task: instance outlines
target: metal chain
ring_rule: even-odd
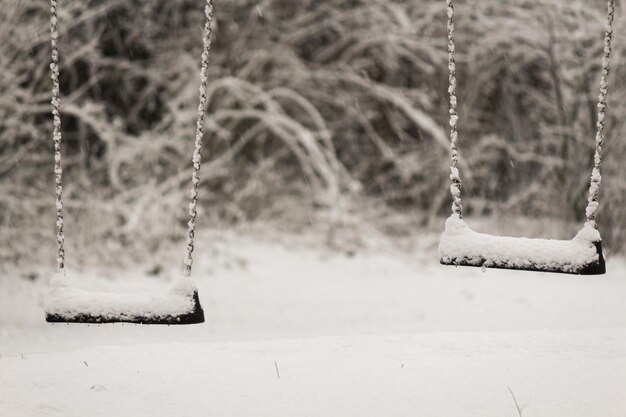
[[[602,150],[604,139],[605,113],[607,106],[608,81],[615,9],[615,0],[607,0],[607,19],[603,50],[601,84],[598,105],[597,121],[596,125],[597,129],[595,143],[594,166],[591,177],[586,215],[587,221],[595,223],[598,206],[598,200],[601,180],[600,169],[602,158]],[[458,166],[459,160],[458,145],[458,132],[457,127],[458,121],[456,87],[456,72],[454,30],[454,9],[453,0],[446,0],[447,10],[448,60],[450,107],[450,127],[451,159],[450,176],[451,182],[450,189],[453,201],[452,206],[452,212],[462,218],[461,181]]]
[[[192,159],[193,165],[191,200],[189,207],[189,214],[187,248],[187,252],[185,260],[185,275],[189,276],[191,272],[193,245],[195,230],[195,222],[197,214],[197,201],[204,121],[204,114],[206,103],[206,85],[208,77],[208,67],[212,28],[213,14],[213,0],[207,0],[205,8],[206,19],[203,32],[203,50],[200,74],[199,101],[197,112],[195,147]],[[62,141],[60,111],[59,66],[59,55],[57,47],[58,36],[58,29],[57,0],[50,0],[51,14],[51,37],[52,59],[50,66],[53,85],[52,90],[53,119],[54,165],[55,183],[56,187],[57,231],[58,254],[57,261],[59,269],[63,271],[65,267],[64,230],[62,191],[62,166],[61,145]]]
[[[194,242],[197,211],[199,176],[201,161],[202,139],[203,135],[205,110],[207,97],[206,97],[208,73],[209,55],[211,44],[211,39],[213,15],[213,0],[207,0],[205,10],[206,20],[203,33],[203,49],[200,74],[199,101],[197,112],[197,116],[195,142],[195,147],[192,158],[193,166],[191,196],[191,200],[189,204],[189,216],[186,255],[184,262],[185,266],[185,276],[190,276],[193,262],[192,254],[194,250]]]
[[[454,20],[454,6],[452,0],[446,0],[447,10],[448,58],[449,83],[448,94],[449,92],[450,107],[449,112],[451,160],[450,173],[450,179],[451,181],[450,190],[452,197],[452,212],[462,218],[461,186],[461,182],[459,170],[459,155],[457,146],[458,142],[458,132],[457,128],[458,120],[457,107],[456,84],[456,63],[455,59]]]
[[[57,0],[50,0],[51,22],[51,46],[52,60],[50,65],[52,84],[52,102],[54,155],[54,174],[55,180],[56,202],[57,250],[57,263],[60,271],[64,271],[65,266],[64,231],[63,204],[62,199],[62,181],[61,146],[62,138],[61,129],[60,106],[59,67],[59,53],[57,48],[58,34],[57,24],[58,20],[57,11]]]
[[[595,143],[594,166],[592,171],[589,190],[588,203],[586,210],[586,220],[596,226],[595,223],[599,202],[599,195],[601,180],[601,174],[600,170],[602,159],[602,151],[604,139],[605,115],[607,106],[608,80],[610,66],[611,46],[613,31],[613,24],[615,12],[615,0],[608,0],[607,5],[607,19],[605,32],[602,62],[602,69],[600,85],[600,92],[597,107],[597,115]]]

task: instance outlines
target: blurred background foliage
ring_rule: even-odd
[[[438,231],[449,212],[445,11],[444,0],[232,0],[217,1],[204,144],[200,219],[204,225],[223,226],[258,221],[297,231],[313,223],[327,228],[328,244],[344,247],[340,235],[356,234],[363,222],[390,236],[419,236],[420,230]],[[66,214],[70,262],[85,252],[89,259],[110,262],[144,258],[184,236],[199,75],[204,2],[197,0],[60,0],[59,9]],[[460,98],[460,133],[466,214],[472,219],[545,218],[554,230],[537,230],[537,235],[570,238],[583,219],[593,151],[595,115],[606,4],[601,0],[475,0],[457,2],[457,37]],[[1,263],[19,263],[54,259],[54,224],[49,61],[49,9],[46,1],[0,0],[0,193]],[[624,15],[620,6],[616,17],[600,225],[610,252],[622,252],[626,241],[626,183],[621,167],[626,154],[625,131],[626,88]],[[527,223],[520,221],[519,232],[528,231]]]

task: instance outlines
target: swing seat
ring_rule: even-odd
[[[46,321],[52,323],[93,323],[98,324],[119,322],[141,324],[158,324],[171,325],[194,324],[204,322],[204,313],[199,300],[197,288],[190,278],[179,279],[169,291],[161,294],[139,293],[117,294],[113,293],[86,291],[73,287],[66,276],[62,273],[57,273],[51,280],[45,307]]]
[[[602,254],[601,237],[598,231],[591,223],[586,223],[582,230],[571,240],[536,239],[494,236],[476,232],[469,228],[457,214],[453,214],[446,220],[445,227],[439,246],[440,263],[445,265],[468,266],[547,272],[555,272],[584,275],[605,274],[605,261]]]

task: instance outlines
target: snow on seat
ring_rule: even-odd
[[[45,307],[46,321],[51,322],[84,323],[108,323],[123,322],[143,324],[191,324],[204,322],[204,313],[200,304],[198,295],[197,288],[191,279],[185,278],[178,280],[168,292],[159,294],[141,293],[128,293],[122,294],[88,291],[73,287],[64,273],[58,272],[51,280]]]
[[[549,272],[560,272],[574,274],[605,274],[605,263],[602,253],[600,233],[588,222],[572,240],[537,239],[494,236],[476,232],[469,228],[466,224],[457,214],[453,214],[446,220],[445,227],[439,246],[440,263],[447,265],[480,266],[495,268],[530,270]]]

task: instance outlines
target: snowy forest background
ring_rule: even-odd
[[[217,2],[209,82],[209,102],[203,155],[200,224],[217,228],[251,223],[295,233],[307,228],[319,230],[325,244],[348,251],[359,247],[362,235],[375,232],[401,241],[439,233],[449,211],[445,13],[443,0],[388,1],[384,0],[230,0]],[[125,264],[150,257],[184,238],[204,11],[198,1],[63,0],[59,9],[67,241],[70,263]],[[468,218],[493,220],[487,231],[569,239],[582,222],[591,167],[602,41],[606,9],[604,0],[474,0],[457,2],[457,34],[462,165]],[[0,207],[1,231],[0,262],[3,266],[55,259],[50,90],[49,10],[47,2],[0,0]],[[625,31],[615,31],[599,224],[609,253],[623,253],[626,248],[626,183],[623,172],[626,100]],[[615,27],[624,28],[624,15],[619,7]],[[503,222],[511,214],[517,221]]]
[[[438,265],[437,244],[450,211],[446,23],[445,0],[216,0],[198,221],[192,274],[207,321],[197,326],[170,326],[51,324],[44,320],[56,255],[48,0],[0,0],[0,416],[293,416],[624,417],[626,402],[626,179],[624,172],[626,120],[626,0],[617,0],[599,218],[608,273],[584,276]],[[68,276],[75,287],[124,301],[139,293],[158,301],[180,275],[185,245],[205,0],[59,0],[66,254]],[[570,239],[582,225],[591,169],[606,8],[606,0],[457,0],[456,7],[457,60],[464,208],[469,227],[485,233]]]

